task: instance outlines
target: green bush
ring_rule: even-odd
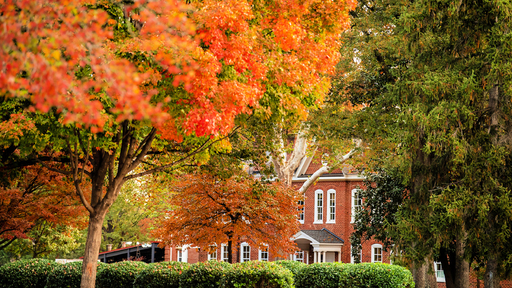
[[[338,288],[342,271],[343,263],[313,263],[315,264],[308,265],[299,271],[295,277],[295,286],[298,288]]]
[[[64,264],[60,264],[56,265],[48,275],[46,284],[45,288],[55,288],[66,287],[64,288],[80,287],[81,278],[82,274],[82,261],[73,262]],[[98,272],[104,267],[108,265],[100,262],[97,266],[97,270]]]
[[[400,266],[378,263],[345,264],[341,263],[317,263],[308,266],[299,271],[295,278],[297,288],[344,288],[348,287],[355,288],[395,288],[399,287],[408,288],[413,288],[414,286],[412,275],[408,270]]]
[[[411,272],[405,268],[400,266],[378,263],[362,263],[360,264],[346,264],[343,269],[339,287],[352,287],[357,288],[361,287],[370,288],[397,288],[401,287],[406,288],[411,288],[415,286]]]
[[[290,270],[289,270],[271,262],[257,261],[250,261],[242,263],[232,264],[232,269],[226,270],[225,276],[221,280],[220,287],[229,288],[293,288],[293,275]]]
[[[191,265],[188,269],[184,270],[180,277],[180,288],[214,288],[218,287],[221,280],[224,276],[227,271],[231,268],[231,265],[225,262],[213,261],[206,262],[201,262]]]
[[[294,276],[298,274],[299,271],[308,265],[302,262],[301,262],[289,260],[280,260],[273,262],[291,271]]]
[[[6,264],[0,267],[0,279],[1,287],[10,288],[25,288],[27,287],[44,288],[46,284],[48,274],[52,271],[53,268],[59,265],[54,261],[43,259],[30,259],[28,260],[22,260]]]
[[[148,266],[148,264],[144,262],[134,261],[124,261],[111,264],[107,264],[98,271],[96,279],[96,287],[100,288],[123,287],[132,287],[136,278],[138,274]]]
[[[180,287],[179,283],[181,274],[189,268],[190,264],[187,263],[170,261],[171,262],[162,262],[150,264],[143,270],[137,276],[133,285],[134,288],[178,288]]]

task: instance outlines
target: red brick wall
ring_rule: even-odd
[[[304,212],[305,216],[303,225],[301,225],[301,229],[306,230],[318,230],[325,228],[329,230],[345,241],[342,247],[341,260],[345,263],[350,263],[351,259],[351,255],[350,235],[353,231],[351,220],[351,214],[352,190],[363,186],[362,181],[320,181],[308,189],[305,194],[305,208]],[[315,209],[315,191],[322,190],[324,202],[323,217],[323,224],[314,224]],[[335,223],[326,223],[328,212],[328,196],[327,191],[333,188],[336,192],[336,210]],[[371,262],[371,246],[379,242],[371,240],[363,243],[362,258],[362,262]],[[389,263],[389,252],[383,252],[383,263]],[[297,188],[303,183],[294,183]],[[310,255],[310,264],[313,260],[312,255]]]

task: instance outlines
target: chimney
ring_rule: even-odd
[[[107,251],[111,251],[113,246],[113,244],[107,244],[106,247],[107,247]]]

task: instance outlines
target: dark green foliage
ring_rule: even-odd
[[[362,242],[373,238],[383,243],[386,251],[394,242],[390,236],[394,233],[391,233],[397,222],[397,213],[407,197],[407,189],[402,183],[402,178],[398,174],[392,175],[383,170],[379,170],[374,173],[368,173],[365,175],[364,186],[366,189],[360,189],[360,197],[364,200],[361,209],[356,211],[354,219],[354,231],[349,238],[352,245],[352,255],[356,256],[361,249]],[[359,261],[359,256],[355,258]]]
[[[315,264],[308,265],[304,268],[300,270],[298,274],[295,276],[296,282],[295,284],[296,288],[335,288],[339,287],[339,283],[341,278],[342,272],[344,265],[340,263],[313,263]]]
[[[146,266],[144,270],[140,271],[133,285],[134,288],[180,288],[180,278],[183,272],[187,270],[190,266],[190,264],[181,262],[169,261],[171,262],[162,262],[150,264]]]
[[[48,274],[56,267],[60,265],[56,263],[57,262],[44,259],[32,259],[28,260],[22,260],[3,265],[0,269],[0,283],[2,288],[25,288],[29,287],[40,288],[45,288]]]
[[[248,262],[233,264],[231,269],[226,271],[226,275],[223,278],[219,287],[228,288],[236,288],[240,287],[251,288],[293,288],[293,275],[289,270],[271,262],[255,261],[250,261]]]
[[[354,288],[393,288],[404,287],[413,288],[415,285],[410,271],[400,266],[394,265],[375,263],[352,264],[334,263],[316,263],[302,268],[296,277],[296,288],[343,288],[347,287]]]
[[[48,275],[45,288],[79,288],[81,279],[82,271],[82,261],[60,264],[54,266]],[[102,263],[98,263],[98,272],[108,264]]]
[[[213,261],[209,261],[207,262],[201,262],[190,266],[189,269],[184,270],[180,277],[180,288],[214,288],[219,287],[219,284],[226,271],[230,269],[230,264],[225,262]]]
[[[291,271],[294,276],[295,277],[299,272],[299,271],[308,265],[302,262],[301,262],[289,260],[281,260],[273,262]]]
[[[362,263],[360,264],[344,264],[342,269],[341,278],[339,282],[339,287],[366,288],[401,288],[399,287],[410,288],[415,287],[412,275],[410,271],[400,266],[378,263]]]
[[[124,261],[111,264],[105,265],[102,269],[97,272],[96,283],[96,287],[102,288],[121,287],[132,287],[134,283],[135,279],[140,272],[145,269],[148,265],[147,263],[135,261]]]

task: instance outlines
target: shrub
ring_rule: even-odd
[[[6,264],[0,267],[0,282],[4,288],[24,288],[28,287],[43,288],[45,287],[48,275],[53,268],[59,265],[55,261],[51,261],[46,259],[31,259],[27,260],[22,260]]]
[[[242,263],[232,264],[232,269],[226,270],[225,276],[221,280],[220,287],[233,288],[238,288],[242,287],[247,288],[289,288],[293,287],[293,275],[289,270],[271,262],[255,261],[250,261]]]
[[[343,288],[347,287],[356,288],[396,288],[400,287],[407,288],[413,288],[414,286],[412,275],[408,270],[400,266],[378,263],[345,264],[341,263],[318,263],[307,266],[300,270],[296,277],[296,288]]]
[[[80,287],[81,278],[82,274],[82,261],[73,262],[64,264],[60,264],[56,265],[48,275],[46,284],[45,288],[58,288],[63,287],[67,288]],[[97,266],[98,273],[106,264],[100,262]]]
[[[378,263],[362,263],[360,264],[346,264],[343,269],[339,287],[352,287],[357,288],[361,287],[370,288],[396,288],[400,287],[407,288],[411,288],[415,286],[411,272],[405,268],[400,266]]]
[[[307,266],[305,263],[296,261],[288,260],[281,260],[273,262],[291,271],[294,276],[303,268]]]
[[[340,263],[313,263],[315,264],[308,265],[299,271],[295,277],[296,282],[295,285],[298,288],[338,288],[342,271],[344,264]]]
[[[190,266],[188,269],[184,270],[180,278],[180,288],[214,288],[218,287],[221,280],[224,276],[227,271],[231,268],[231,265],[225,262],[213,261],[206,262],[200,262]]]
[[[135,261],[124,261],[111,264],[107,264],[98,271],[96,279],[96,287],[102,288],[121,287],[132,287],[135,279],[139,273],[149,265],[147,263]]]
[[[137,276],[133,285],[134,288],[178,288],[180,287],[179,283],[181,274],[189,268],[190,264],[187,263],[170,261],[171,262],[162,262],[150,264],[143,270]]]

